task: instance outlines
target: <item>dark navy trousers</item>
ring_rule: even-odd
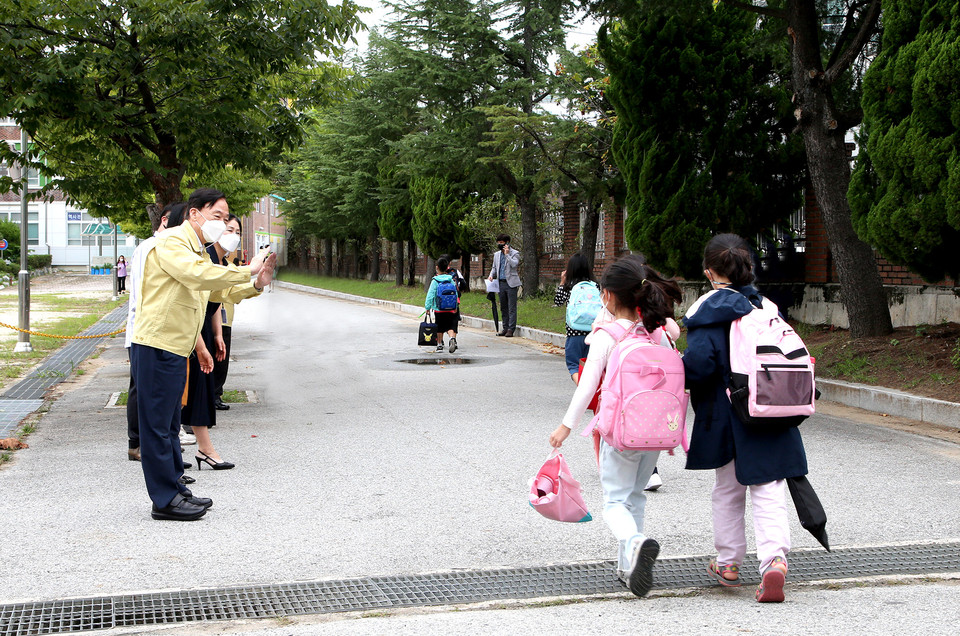
[[[176,495],[186,489],[178,481],[183,474],[183,464],[179,440],[181,400],[186,382],[187,359],[167,351],[139,344],[132,344],[130,351],[131,371],[137,390],[137,410],[139,422],[141,464],[149,496],[158,508],[166,507]]]

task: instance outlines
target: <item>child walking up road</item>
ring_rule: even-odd
[[[433,311],[435,316],[437,335],[437,343],[436,352],[444,352],[444,334],[449,335],[449,352],[454,353],[458,347],[457,339],[459,316],[459,296],[458,287],[452,275],[447,271],[449,263],[445,257],[439,257],[436,262],[436,274],[433,278],[426,295],[424,306],[427,312]]]
[[[662,329],[673,312],[674,303],[682,300],[679,286],[673,281],[663,279],[657,272],[643,264],[643,259],[635,254],[618,260],[607,268],[601,280],[602,302],[615,319],[614,323],[595,330],[587,338],[590,349],[578,386],[560,426],[549,437],[552,447],[559,448],[582,417],[599,385],[611,355],[618,342],[613,333],[624,334],[630,330],[647,329],[655,341],[671,346]],[[598,459],[604,503],[604,519],[619,543],[618,574],[635,595],[644,596],[653,585],[653,568],[660,549],[658,542],[643,533],[646,496],[644,490],[657,463],[660,451],[619,450],[601,439]]]
[[[761,602],[781,602],[787,569],[786,556],[791,546],[785,491],[785,479],[807,474],[807,462],[799,430],[795,426],[745,425],[738,418],[727,395],[730,373],[729,337],[731,322],[749,313],[760,304],[760,294],[752,285],[754,278],[751,251],[743,239],[733,233],[713,237],[705,249],[703,265],[705,274],[713,289],[695,302],[682,320],[689,332],[683,362],[695,418],[686,469],[716,469],[716,480],[712,495],[713,526],[717,558],[708,565],[711,575],[723,586],[740,586],[739,570],[746,552],[744,515],[747,489],[751,496],[756,542],[762,580],[755,598]]]

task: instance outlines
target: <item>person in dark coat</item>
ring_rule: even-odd
[[[695,470],[716,469],[716,481],[712,495],[713,523],[717,558],[709,564],[710,574],[722,585],[739,586],[739,568],[746,554],[745,515],[746,491],[750,490],[762,582],[755,596],[760,602],[782,601],[790,541],[785,479],[805,475],[807,471],[806,457],[800,433],[796,427],[781,426],[766,428],[745,425],[737,418],[726,392],[730,375],[729,331],[732,321],[747,314],[761,302],[759,292],[752,285],[754,280],[752,252],[744,240],[732,233],[713,237],[705,249],[703,268],[712,290],[698,299],[682,319],[687,331],[687,346],[683,360],[695,418],[686,468]]]

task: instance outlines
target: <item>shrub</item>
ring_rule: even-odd
[[[28,270],[32,271],[50,266],[52,262],[52,255],[48,254],[32,254],[28,256]]]

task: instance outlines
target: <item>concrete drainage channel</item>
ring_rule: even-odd
[[[613,562],[591,562],[539,567],[461,571],[281,584],[124,595],[0,605],[0,636],[23,636],[217,620],[232,620],[460,604],[502,600],[623,593],[625,589],[615,576]],[[847,548],[828,553],[821,550],[799,551],[790,554],[790,582],[803,582],[888,575],[910,575],[960,572],[960,542]],[[715,585],[706,572],[708,557],[663,558],[657,562],[655,589],[677,589]],[[745,584],[757,584],[756,561],[749,558],[741,571]]]

